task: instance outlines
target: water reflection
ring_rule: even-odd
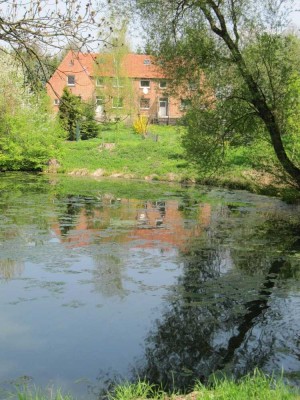
[[[95,287],[95,290],[100,292],[105,296],[117,296],[122,297],[129,292],[124,288],[123,280],[123,276],[124,264],[122,255],[114,254],[95,255],[94,258],[95,267],[93,270],[93,279]]]
[[[0,279],[9,280],[21,276],[24,270],[24,263],[21,262],[17,260],[9,259],[0,259]]]
[[[0,319],[6,327],[15,327],[13,336],[4,330],[5,340],[0,348],[3,365],[10,365],[10,370],[0,370],[0,382],[24,375],[32,376],[38,386],[52,381],[77,394],[76,379],[86,378],[92,382],[103,371],[102,387],[114,377],[130,378],[132,369],[138,369],[138,375],[162,384],[167,388],[188,389],[197,377],[207,381],[212,372],[219,370],[239,375],[259,366],[268,371],[285,369],[286,373],[299,383],[300,290],[299,277],[300,229],[298,210],[275,200],[240,192],[233,193],[221,190],[201,192],[199,188],[183,188],[144,184],[65,180],[48,183],[45,178],[33,177],[25,180],[21,178],[1,181],[4,191],[0,192],[0,279],[3,283],[0,293]],[[26,343],[33,347],[17,346],[24,343],[24,327],[26,327]]]
[[[131,199],[116,198],[109,194],[105,194],[94,199],[88,198],[67,196],[60,211],[59,224],[52,227],[63,243],[67,243],[73,247],[87,246],[93,243],[104,243],[113,241],[117,243],[127,243],[133,240],[140,241],[140,246],[155,246],[164,244],[168,246],[184,248],[186,242],[189,238],[201,235],[202,229],[210,223],[210,204],[194,205],[193,212],[194,220],[186,219],[184,213],[187,209],[176,200],[143,201]]]
[[[262,214],[260,224],[254,228],[251,214],[243,222],[236,220],[233,228],[231,219],[233,214],[230,207],[221,207],[212,215],[210,228],[199,238],[190,243],[190,248],[181,252],[184,265],[183,274],[179,277],[162,318],[158,320],[146,339],[145,355],[147,362],[138,372],[138,376],[144,376],[152,382],[162,385],[166,390],[191,390],[196,379],[207,381],[211,374],[220,371],[236,376],[240,376],[259,367],[271,372],[276,369],[280,374],[281,368],[296,371],[300,369],[299,348],[294,333],[300,328],[298,319],[296,330],[294,325],[299,315],[299,299],[295,310],[285,306],[290,293],[281,294],[281,300],[276,296],[276,292],[288,277],[295,277],[295,270],[299,271],[299,265],[290,261],[290,255],[295,261],[295,253],[299,253],[300,240],[296,234],[300,225],[297,221],[286,223],[290,219],[279,220],[268,214]],[[284,344],[281,339],[278,324],[286,331]],[[267,249],[260,246],[265,241],[269,242]],[[277,255],[281,245],[281,256]],[[248,247],[240,247],[242,243]],[[228,244],[228,234],[231,240]]]

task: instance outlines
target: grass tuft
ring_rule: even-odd
[[[233,380],[225,377],[220,379],[215,376],[212,378],[210,386],[206,386],[199,382],[196,384],[193,392],[187,395],[168,394],[160,390],[155,386],[139,379],[136,383],[126,382],[115,387],[113,391],[108,394],[108,400],[144,400],[148,399],[159,400],[238,400],[300,400],[300,396],[299,391],[291,388],[280,379],[276,379],[272,376],[269,376],[256,369],[253,374],[247,375],[238,381]],[[60,390],[55,391],[50,389],[45,392],[40,391],[36,389],[31,390],[26,387],[22,390],[18,389],[16,396],[10,396],[11,399],[24,400],[70,400],[75,399],[68,395],[63,394]]]
[[[196,400],[208,400],[212,399],[219,400],[289,400],[300,399],[300,396],[288,386],[284,384],[281,379],[277,380],[274,377],[266,375],[258,370],[255,370],[252,375],[247,375],[237,382],[229,379],[221,379],[214,378],[213,383],[211,387],[206,387],[200,383],[197,384],[195,388],[196,396]]]

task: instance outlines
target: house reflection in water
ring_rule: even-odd
[[[77,198],[78,207],[72,198],[73,206],[70,211],[70,204],[67,205],[60,218],[60,222],[52,227],[60,238],[61,242],[71,247],[78,247],[98,243],[107,243],[112,241],[119,244],[125,244],[137,240],[135,247],[157,247],[158,242],[166,248],[176,247],[183,251],[189,238],[201,235],[202,231],[210,222],[211,208],[210,204],[198,204],[193,207],[193,216],[186,217],[185,210],[177,200],[155,201],[143,201],[131,199],[116,199],[110,195],[106,195],[93,202],[89,199]]]

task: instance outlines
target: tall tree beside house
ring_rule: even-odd
[[[62,95],[60,101],[59,107],[58,118],[62,127],[67,133],[67,140],[76,140],[76,128],[81,121],[82,117],[81,102],[79,97],[72,94],[70,90],[66,87],[65,87]]]
[[[233,0],[218,1],[210,0],[174,0],[167,3],[162,0],[136,0],[136,4],[144,17],[144,22],[161,63],[167,71],[171,71],[179,82],[190,75],[191,71],[201,68],[204,72],[206,82],[214,91],[214,96],[208,108],[203,100],[203,90],[199,89],[186,119],[188,128],[184,143],[191,160],[203,167],[208,164],[220,164],[220,158],[226,156],[226,148],[240,143],[264,146],[264,166],[285,178],[292,184],[300,187],[300,164],[299,131],[293,115],[298,114],[300,92],[292,88],[294,79],[299,73],[299,39],[284,32],[289,1],[276,0],[272,1],[262,0],[259,4],[255,1]]]
[[[96,137],[99,132],[99,126],[94,118],[94,106],[91,104],[83,103],[79,97],[72,94],[69,88],[65,87],[62,94],[59,107],[58,118],[62,127],[67,133],[67,139],[73,141],[77,139],[77,136],[84,140]]]
[[[124,67],[123,61],[125,56],[130,52],[129,46],[126,41],[127,25],[127,21],[121,21],[121,29],[115,29],[111,41],[112,46],[108,49],[103,47],[100,51],[100,54],[97,58],[94,69],[94,76],[96,83],[96,101],[97,105],[96,109],[104,116],[110,120],[125,120],[129,117],[135,114],[137,107],[135,103],[132,80],[128,76],[127,72]],[[114,18],[110,21],[113,25]]]

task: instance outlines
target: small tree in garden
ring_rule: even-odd
[[[68,133],[67,140],[76,140],[76,126],[80,121],[82,117],[81,102],[80,98],[72,94],[70,90],[66,87],[65,87],[62,95],[60,101],[58,116],[60,122],[62,127]]]
[[[82,118],[80,126],[80,133],[81,139],[85,140],[97,137],[100,129],[100,125],[96,122],[94,118],[95,112],[94,106],[92,104],[86,103],[82,103]]]
[[[60,102],[58,117],[62,127],[68,133],[67,139],[73,141],[71,140],[76,140],[76,129],[80,129],[80,137],[84,140],[92,138],[97,136],[99,131],[99,127],[97,123],[94,118],[95,109],[93,105],[87,103],[83,103],[79,97],[72,94],[70,90],[66,87],[63,91]]]

